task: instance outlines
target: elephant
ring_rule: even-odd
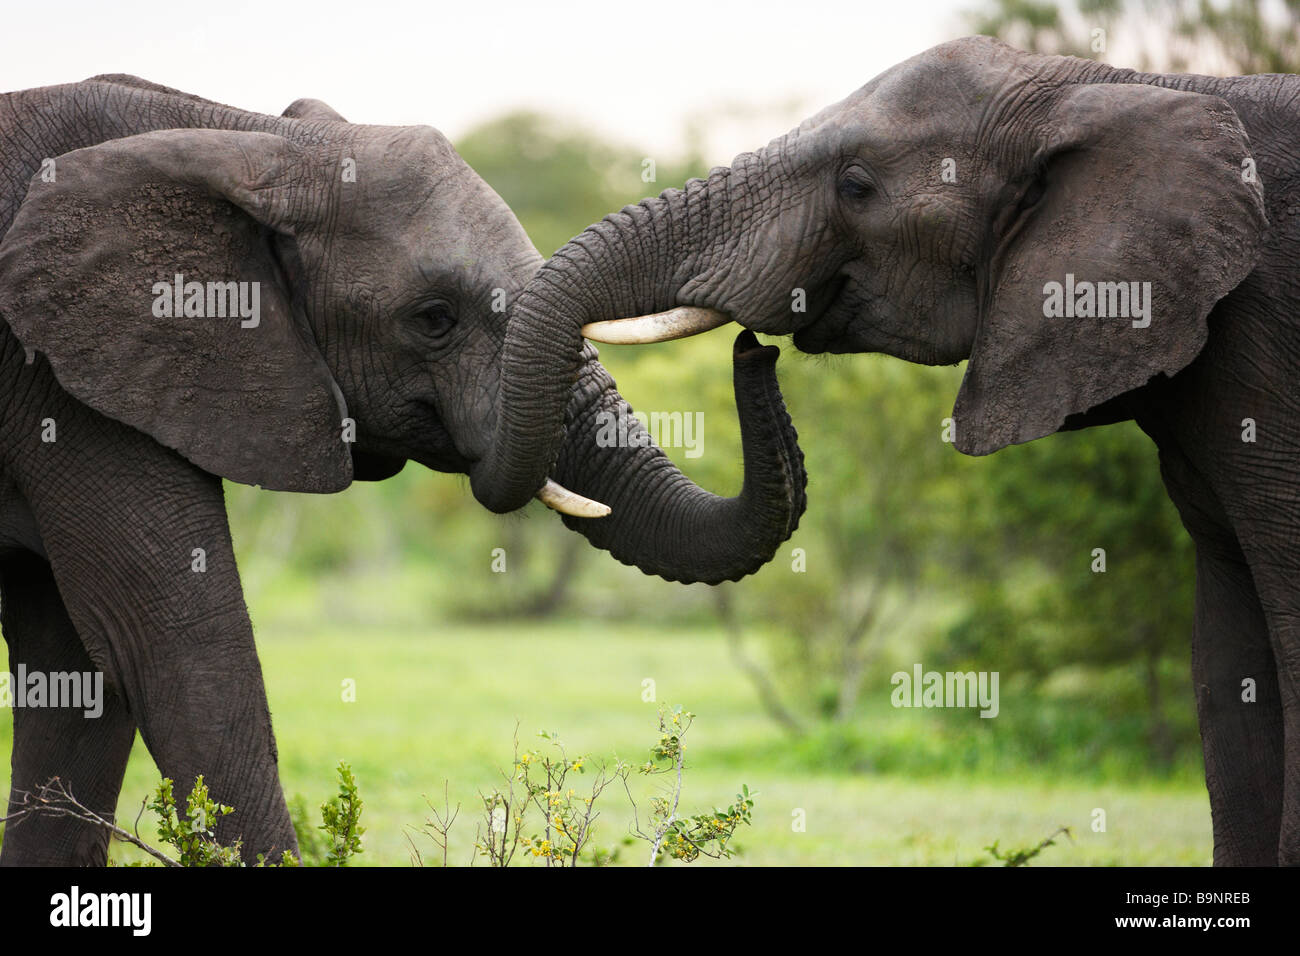
[[[15,708],[10,814],[55,775],[88,808],[111,822],[135,730],[180,795],[202,774],[215,800],[235,808],[215,829],[222,844],[240,840],[245,862],[298,850],[278,776],[276,748],[263,681],[232,548],[221,479],[282,491],[327,493],[396,474],[409,459],[434,471],[467,474],[476,499],[496,512],[513,511],[538,496],[555,509],[613,529],[600,544],[624,562],[680,582],[736,580],[761,566],[796,526],[805,500],[802,458],[774,376],[777,351],[742,331],[732,353],[746,475],[738,497],[716,497],[693,484],[634,422],[626,441],[600,448],[583,435],[594,409],[627,409],[594,349],[541,316],[539,329],[522,329],[510,306],[543,261],[510,209],[431,126],[389,127],[352,124],[319,100],[298,100],[279,117],[240,110],[126,75],[104,75],[80,82],[0,95],[0,586],[11,673],[102,674],[102,712],[93,716],[69,707]],[[0,859],[5,864],[103,864],[108,850],[106,830],[38,812],[9,825]],[[563,487],[579,470],[594,500]]]
[[[753,331],[787,337],[804,353],[882,353],[926,366],[967,363],[950,419],[957,450],[976,457],[1060,431],[1133,420],[1156,443],[1162,480],[1196,549],[1192,674],[1211,811],[1215,865],[1300,864],[1300,243],[1300,76],[1217,77],[1141,73],[1082,58],[1027,53],[985,36],[941,44],[893,67],[768,145],[590,226],[553,255],[517,300],[515,317],[546,309],[597,342],[655,342],[701,332],[732,320]],[[592,492],[595,484],[578,479],[574,492]]]

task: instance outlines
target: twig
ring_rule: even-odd
[[[653,867],[658,856],[663,839],[667,834],[676,818],[676,814],[679,804],[682,787],[682,772],[684,760],[684,755],[679,745],[676,757],[676,783],[671,811],[656,833],[648,866]]]
[[[89,823],[106,831],[120,841],[133,845],[166,866],[181,867],[180,863],[150,846],[137,836],[129,832],[85,806],[72,795],[60,778],[56,776],[40,787],[36,793],[21,791],[23,799],[20,809],[0,819],[0,823],[12,823],[17,825],[30,816],[38,814],[70,818]]]

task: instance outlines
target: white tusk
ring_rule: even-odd
[[[612,344],[647,344],[672,340],[699,334],[726,324],[732,320],[727,314],[713,309],[698,307],[679,307],[668,311],[639,317],[595,322],[582,327],[581,332],[584,337],[593,341]]]
[[[588,518],[605,517],[611,513],[610,507],[602,503],[589,499],[570,491],[552,480],[548,479],[543,486],[534,496],[555,511],[572,516]]]

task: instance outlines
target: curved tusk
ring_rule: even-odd
[[[593,518],[605,517],[611,513],[610,507],[602,503],[589,499],[570,491],[551,479],[547,479],[543,487],[535,494],[536,498],[555,511],[576,517]]]
[[[581,327],[582,336],[593,341],[612,344],[647,344],[672,340],[699,334],[729,323],[732,319],[727,314],[713,309],[698,307],[679,307],[668,311],[639,317],[595,322]]]

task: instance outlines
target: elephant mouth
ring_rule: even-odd
[[[533,497],[539,500],[549,508],[564,515],[586,518],[602,518],[611,514],[612,509],[607,505],[567,489],[553,478],[547,477],[541,487],[534,492]],[[486,507],[487,503],[478,491],[487,477],[481,461],[466,469],[470,477],[471,485],[475,490],[475,495]]]
[[[828,282],[814,302],[815,310],[793,332],[792,340],[798,351],[815,354],[829,351],[835,342],[844,337],[849,324],[858,314],[858,297],[853,294],[851,277],[842,271]]]
[[[435,447],[450,449],[436,460],[427,458],[417,459],[422,464],[436,471],[463,473],[469,476],[476,497],[482,503],[487,504],[478,492],[488,478],[483,458],[473,458],[461,450],[436,413],[436,409],[430,404],[429,409],[434,412],[428,426],[437,432]],[[556,512],[574,517],[595,518],[605,517],[612,512],[609,506],[571,491],[549,476],[532,496]],[[393,474],[400,469],[400,465],[387,473]],[[369,458],[379,457],[372,454]]]

